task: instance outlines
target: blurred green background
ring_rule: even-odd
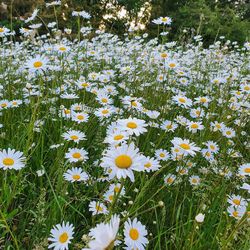
[[[90,13],[92,17],[90,20],[92,27],[104,29],[108,32],[114,33],[122,37],[127,32],[130,26],[139,26],[140,30],[135,32],[147,32],[151,38],[158,35],[158,29],[157,25],[153,24],[152,20],[161,16],[168,16],[173,19],[173,23],[167,30],[169,33],[168,40],[178,40],[187,41],[189,37],[196,35],[202,35],[205,44],[212,44],[218,37],[223,36],[232,41],[237,41],[242,44],[244,41],[249,40],[250,34],[250,1],[244,0],[155,0],[148,1],[140,0],[61,0],[61,6],[56,7],[60,28],[71,28],[75,33],[77,28],[76,19],[72,17],[72,11],[75,10],[79,11],[84,10]],[[41,19],[47,23],[55,20],[55,13],[53,7],[46,8],[44,4],[52,1],[36,0],[7,0],[5,1],[0,1],[0,25],[11,26],[11,15],[13,28],[16,30],[21,27],[29,27],[20,19],[29,17],[35,8],[39,8],[39,16],[40,20],[36,18],[36,22],[41,22]],[[82,25],[88,26],[87,21],[82,21]]]

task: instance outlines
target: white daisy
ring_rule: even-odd
[[[8,148],[7,150],[0,151],[0,168],[2,168],[5,170],[12,169],[19,170],[26,166],[25,165],[26,158],[24,157],[22,152],[18,151],[16,151],[13,149]]]
[[[85,172],[80,168],[73,168],[68,170],[67,169],[66,173],[63,174],[65,180],[72,182],[77,182],[84,181],[88,180],[88,176],[86,172]]]
[[[87,122],[89,117],[89,115],[87,113],[83,112],[77,112],[79,113],[73,112],[72,115],[72,120],[77,122],[78,123]]]
[[[101,166],[104,168],[113,170],[112,171],[112,175],[117,177],[118,179],[123,178],[129,177],[132,181],[134,181],[134,177],[133,170],[136,171],[143,171],[144,169],[145,157],[143,156],[139,153],[139,149],[135,148],[135,146],[132,142],[130,145],[124,144],[120,147],[114,148],[110,148],[106,153],[102,160]]]
[[[118,233],[120,221],[119,216],[115,215],[113,215],[109,223],[102,223],[98,224],[95,228],[91,229],[89,235],[92,239],[88,244],[88,248],[81,249],[84,250],[110,250],[114,248],[117,234]]]
[[[62,134],[62,136],[65,140],[69,141],[73,141],[77,143],[78,143],[82,140],[85,140],[86,138],[85,133],[84,133],[80,131],[74,130],[70,130]]]
[[[142,225],[135,217],[133,221],[129,218],[128,219],[125,223],[124,228],[124,234],[125,238],[124,241],[125,243],[128,247],[128,249],[133,249],[144,250],[146,246],[149,242],[147,238],[146,239],[147,233],[147,231],[144,225]]]
[[[108,213],[107,208],[103,203],[94,201],[91,201],[89,205],[89,211],[91,211],[93,215],[102,214],[106,214]]]
[[[238,171],[240,175],[245,176],[250,176],[250,163],[245,163],[247,164],[244,164],[240,166]]]
[[[87,151],[86,151],[83,149],[73,148],[69,148],[68,152],[65,154],[65,158],[69,160],[69,162],[86,162],[84,161],[88,160],[88,155]]]
[[[32,58],[26,62],[25,66],[30,70],[28,71],[35,72],[40,72],[47,69],[48,65],[47,66],[48,60],[48,59],[44,57],[40,56],[36,56],[35,58]]]
[[[144,120],[139,119],[130,117],[131,118],[125,119],[121,119],[117,121],[118,125],[121,129],[125,130],[131,135],[136,134],[134,135],[138,136],[143,133],[147,131],[147,129],[145,128],[147,125]]]
[[[181,154],[185,155],[189,155],[194,156],[196,153],[196,151],[200,151],[200,148],[196,146],[193,142],[191,142],[187,139],[182,139],[178,137],[175,137],[172,141],[171,139],[172,144],[180,150]]]
[[[53,243],[49,245],[48,248],[52,248],[56,250],[63,250],[68,249],[68,245],[70,244],[72,239],[73,239],[74,229],[73,225],[68,222],[62,222],[62,226],[61,224],[58,224],[51,229],[50,233],[50,237],[47,239]]]

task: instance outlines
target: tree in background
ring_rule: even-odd
[[[199,34],[203,36],[205,44],[211,43],[219,36],[224,36],[228,39],[238,41],[242,43],[249,37],[250,23],[250,2],[243,0],[234,1],[226,0],[137,0],[62,0],[61,6],[57,8],[57,17],[60,24],[60,28],[71,28],[76,33],[75,19],[71,16],[72,10],[85,10],[91,14],[91,24],[95,29],[102,28],[109,32],[115,33],[121,36],[128,31],[131,26],[140,28],[149,33],[149,37],[155,37],[158,33],[158,29],[157,25],[153,24],[152,20],[161,16],[169,16],[173,18],[173,23],[170,29],[169,39],[174,40],[185,40],[185,37]],[[53,9],[45,9],[45,0],[24,0],[4,0],[1,5],[7,6],[7,10],[0,7],[1,24],[7,26],[10,21],[10,9],[14,18],[13,17],[14,28],[24,25],[20,22],[20,18],[29,16],[35,7],[40,9],[39,15],[45,22],[54,21],[54,13]]]

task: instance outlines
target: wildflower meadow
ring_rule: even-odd
[[[82,250],[109,250],[116,249],[141,250],[145,249],[168,250],[227,250],[231,249],[248,250],[250,246],[249,228],[250,214],[249,209],[250,177],[249,145],[250,43],[238,44],[224,38],[218,39],[208,47],[204,47],[201,34],[192,38],[192,42],[182,45],[167,39],[168,30],[175,17],[160,17],[151,21],[163,33],[152,39],[145,33],[132,28],[123,39],[115,34],[92,28],[88,22],[95,16],[85,11],[72,11],[72,17],[79,32],[73,34],[70,29],[59,30],[57,20],[44,24],[38,17],[39,10],[35,9],[19,31],[22,38],[16,37],[15,31],[5,26],[0,27],[0,216],[0,249],[17,250],[67,249]],[[61,1],[55,1],[47,4],[48,11],[54,11]],[[39,28],[46,25],[47,33],[39,34]]]

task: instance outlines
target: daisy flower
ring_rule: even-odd
[[[88,155],[87,151],[86,151],[83,149],[73,148],[69,148],[68,152],[65,154],[65,158],[69,160],[70,163],[77,162],[86,162],[84,161],[88,160]]]
[[[200,177],[195,175],[192,175],[189,179],[190,184],[196,186],[200,184]]]
[[[106,214],[108,213],[107,208],[103,203],[94,201],[91,201],[89,205],[89,211],[91,211],[93,215],[102,214]]]
[[[48,59],[44,57],[40,56],[36,56],[35,58],[32,58],[26,62],[25,66],[27,67],[29,71],[34,72],[40,72],[47,69],[48,65],[47,66],[48,60]]]
[[[233,129],[226,127],[222,129],[222,133],[225,137],[230,138],[236,137],[235,136],[235,131]]]
[[[181,95],[177,95],[172,98],[175,103],[179,106],[186,108],[188,108],[192,106],[192,100],[186,97],[186,96]]]
[[[222,122],[220,123],[218,121],[212,122],[211,122],[210,126],[211,124],[211,130],[215,132],[217,131],[221,131],[225,128],[225,124]]]
[[[101,94],[98,94],[96,98],[98,102],[104,106],[109,105],[111,105],[113,102],[113,100],[109,97],[110,96],[104,93],[99,93]]]
[[[87,113],[83,112],[77,112],[79,113],[73,112],[72,116],[72,120],[77,122],[78,123],[87,122],[89,118],[89,115]]]
[[[88,175],[80,168],[76,168],[77,167],[67,170],[67,172],[63,174],[65,180],[72,182],[77,182],[84,181],[88,180]]]
[[[183,154],[184,156],[189,155],[194,156],[198,150],[199,152],[200,150],[200,148],[196,146],[193,142],[189,142],[191,141],[187,139],[182,139],[178,137],[176,137],[171,141],[174,146],[175,147],[179,148],[182,155]]]
[[[7,150],[0,151],[0,168],[3,168],[4,170],[11,169],[19,170],[25,167],[25,163],[26,159],[23,155],[23,153],[19,151],[16,151],[13,149],[8,148]]]
[[[130,145],[124,144],[122,146],[115,148],[110,148],[106,153],[102,160],[101,166],[106,169],[111,169],[112,171],[112,175],[116,176],[119,179],[129,177],[133,182],[134,180],[134,176],[133,171],[143,171],[144,169],[145,157],[143,156],[139,153],[139,149],[135,148],[135,146],[132,142]]]
[[[69,51],[71,49],[67,46],[62,44],[59,44],[55,46],[55,50],[60,53],[65,53]]]
[[[155,155],[158,160],[162,160],[165,161],[169,159],[170,157],[170,156],[167,150],[161,149],[159,149],[155,151]]]
[[[187,127],[190,132],[195,133],[199,130],[203,130],[204,128],[204,127],[201,122],[195,122],[191,121],[187,123]]]
[[[100,108],[96,110],[94,114],[99,118],[101,119],[109,117],[115,112],[114,108],[110,107],[106,107],[104,108]]]
[[[132,222],[130,218],[128,218],[124,225],[124,234],[125,238],[124,241],[128,249],[133,249],[144,250],[146,246],[149,242],[147,238],[146,239],[147,233],[147,231],[144,225],[142,225],[140,221],[137,220],[137,218],[134,218],[134,220]]]
[[[112,145],[118,145],[118,144],[126,141],[129,137],[127,132],[126,131],[122,131],[118,129],[111,133],[106,136],[108,137],[106,137],[104,142],[107,143],[111,144]]]
[[[233,206],[229,206],[227,210],[230,216],[233,217],[238,220],[242,218],[244,215],[246,211],[246,207],[244,206],[239,206],[237,207]]]
[[[92,239],[88,244],[88,248],[81,249],[84,250],[110,250],[114,248],[117,234],[118,233],[120,221],[119,216],[115,215],[113,215],[109,223],[103,223],[97,224],[95,228],[91,229],[89,235]]]
[[[176,176],[177,175],[169,174],[164,177],[164,182],[166,185],[170,185],[173,184],[174,180],[175,182]]]
[[[0,103],[0,110],[9,108],[11,105],[11,103],[7,100],[1,100]]]
[[[67,250],[68,248],[69,243],[70,245],[72,238],[73,240],[74,229],[73,225],[68,222],[62,222],[62,226],[61,224],[58,224],[51,229],[50,233],[50,237],[47,239],[53,243],[48,246],[49,249],[52,248],[56,250]]]
[[[190,112],[190,116],[193,118],[200,118],[204,116],[204,114],[205,114],[203,109],[199,107],[195,109],[191,109]]]
[[[85,133],[81,132],[82,131],[73,130],[69,130],[69,131],[62,134],[62,136],[65,140],[69,141],[73,141],[77,143],[78,143],[82,140],[85,140],[86,138],[86,137]]]
[[[214,153],[218,153],[219,149],[218,145],[216,145],[218,144],[212,141],[206,141],[208,142],[204,143],[207,147],[210,152]]]
[[[239,195],[231,195],[230,197],[229,195],[228,201],[227,199],[228,203],[229,203],[233,206],[237,207],[240,206],[247,206],[248,204],[248,202],[243,198]]]
[[[138,135],[142,134],[148,130],[145,128],[147,125],[144,120],[139,119],[130,117],[131,118],[125,119],[121,119],[117,121],[118,125],[121,129],[123,129],[127,131],[129,135],[131,135],[135,134],[136,136],[140,136]]]
[[[166,120],[162,123],[161,127],[163,130],[168,131],[174,132],[174,131],[178,126],[178,124],[168,120]]]
[[[193,103],[197,104],[201,104],[205,106],[206,107],[208,107],[209,102],[212,101],[206,96],[201,97],[195,98],[195,102]]]
[[[245,163],[247,164],[244,164],[240,166],[238,171],[240,175],[245,176],[250,176],[250,163]]]
[[[154,159],[155,158],[145,157],[145,161],[146,163],[144,164],[144,168],[146,172],[155,171],[156,171],[161,167],[158,160]]]
[[[120,192],[120,194],[118,195],[123,196],[125,193],[125,189],[123,186],[122,188],[120,183],[115,183],[117,184],[112,184],[110,185],[108,191],[109,189],[109,192],[117,193],[116,194]]]

